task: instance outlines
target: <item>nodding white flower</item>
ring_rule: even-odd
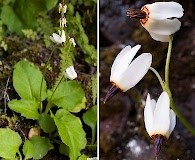
[[[50,39],[55,43],[62,44],[66,41],[65,31],[63,29],[62,32],[59,30],[58,31],[59,34],[53,33],[51,37],[50,35]]]
[[[140,22],[143,27],[147,30],[153,39],[159,41],[164,42],[168,42],[169,40],[169,35],[171,35],[173,34],[180,29],[181,25],[181,22],[176,18],[180,18],[183,16],[183,12],[184,10],[180,4],[175,2],[155,2],[157,3],[148,4],[142,7],[141,10],[142,11],[135,9],[130,9],[127,11],[127,15],[133,18],[140,18]]]
[[[70,42],[72,43],[75,48],[76,44],[74,38],[70,38],[69,41]]]
[[[68,27],[66,25],[66,18],[64,17],[62,18],[60,18],[60,28]]]
[[[59,13],[63,14],[62,15],[66,13],[67,9],[67,5],[65,3],[64,5],[61,3],[59,3]]]
[[[77,73],[75,71],[73,66],[71,66],[67,68],[64,74],[66,78],[70,78],[68,79],[72,80],[74,79],[77,78]]]
[[[151,101],[150,96],[150,94],[148,94],[144,111],[144,118],[146,130],[148,132],[149,136],[155,140],[154,143],[155,154],[156,156],[158,155],[161,148],[162,144],[164,140],[168,139],[171,133],[175,127],[176,123],[176,116],[173,110],[171,109],[170,108],[170,101],[167,92],[162,92],[157,102],[153,99]]]
[[[105,100],[104,98],[104,103],[116,94],[119,90],[123,92],[125,92],[129,89],[135,86],[144,76],[147,72],[152,62],[152,55],[149,53],[144,53],[142,54],[132,61],[132,60],[138,51],[140,49],[141,45],[137,45],[132,48],[130,47],[132,46],[127,46],[119,53],[115,59],[111,68],[111,72],[110,81],[112,84],[112,86],[106,95]]]

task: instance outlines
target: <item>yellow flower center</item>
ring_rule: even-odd
[[[146,18],[144,19],[140,19],[140,23],[143,25],[148,21],[149,15],[150,13],[147,7],[145,6],[140,9],[146,13]]]

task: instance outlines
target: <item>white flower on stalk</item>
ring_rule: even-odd
[[[123,92],[125,92],[129,89],[133,87],[142,79],[149,69],[151,65],[152,61],[152,55],[149,53],[144,53],[139,56],[135,59],[133,60],[134,57],[138,51],[140,49],[141,45],[137,45],[132,48],[130,47],[132,46],[126,46],[118,55],[115,59],[111,68],[111,72],[110,81],[112,84],[112,86],[108,92],[104,100],[104,103],[109,99],[115,95],[119,90]]]
[[[63,14],[62,15],[66,13],[67,9],[67,5],[65,4],[59,3],[59,13]]]
[[[75,71],[73,66],[71,66],[67,68],[64,74],[66,78],[70,78],[68,79],[72,80],[74,79],[77,78],[77,73]]]
[[[62,28],[67,27],[66,22],[67,24],[66,18],[64,17],[62,18],[60,18],[60,28]]]
[[[173,110],[171,109],[170,108],[170,101],[167,92],[162,92],[157,102],[153,99],[151,101],[150,96],[150,94],[148,94],[144,111],[144,118],[146,131],[148,132],[149,136],[155,140],[154,143],[155,154],[156,156],[158,155],[162,144],[164,140],[168,139],[171,133],[175,127],[176,123],[176,116]]]
[[[75,48],[76,44],[74,38],[70,38],[69,41],[70,42],[72,43]]]
[[[127,15],[133,18],[140,18],[140,22],[143,27],[147,30],[153,39],[159,41],[164,42],[168,42],[169,40],[169,35],[171,35],[178,31],[180,29],[181,25],[181,22],[176,18],[180,18],[183,16],[183,12],[184,10],[180,4],[175,2],[155,2],[157,3],[148,4],[142,7],[141,10],[136,10],[130,9],[127,11]]]
[[[59,34],[53,33],[51,37],[50,35],[50,39],[55,43],[59,44],[63,44],[66,40],[65,32],[63,29],[62,32],[59,30],[58,31]]]

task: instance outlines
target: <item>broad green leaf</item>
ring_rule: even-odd
[[[96,105],[94,106],[87,111],[83,116],[83,118],[82,116],[83,120],[87,125],[91,127],[92,131],[92,139],[91,144],[94,144],[96,132],[97,118],[97,107]]]
[[[89,157],[87,155],[83,154],[77,159],[80,160],[88,160]]]
[[[16,32],[18,34],[22,34],[22,29],[31,29],[35,30],[38,25],[37,26],[37,21],[39,14],[43,13],[46,14],[48,10],[49,10],[55,6],[58,1],[56,0],[42,0],[44,1],[36,0],[15,0],[15,1],[12,7],[10,6],[5,6],[2,8],[1,17],[3,24],[7,25],[8,29],[12,32]]]
[[[14,159],[16,155],[16,154],[19,150],[19,146],[20,146],[22,142],[21,138],[17,132],[15,132],[12,130],[8,128],[0,128],[0,157],[8,159]]]
[[[61,143],[59,148],[59,152],[62,154],[67,155],[65,156],[69,156],[69,147],[63,143]]]
[[[52,114],[52,118],[54,118],[54,120],[58,129],[59,134],[62,141],[64,143],[69,147],[70,152],[69,154],[70,160],[76,160],[80,155],[81,154],[80,151],[85,148],[87,142],[86,137],[86,135],[82,127],[82,124],[79,118],[73,115],[69,112],[64,109],[59,109],[55,115],[55,116],[51,113]]]
[[[16,91],[22,99],[36,99],[38,102],[40,99],[40,90],[42,78],[43,76],[41,72],[38,67],[36,67],[33,63],[26,61],[23,60],[19,62],[13,67],[15,68],[13,72],[13,84]],[[42,90],[41,95],[41,101],[42,101],[46,98],[47,92],[46,94],[47,85],[46,87],[46,82],[43,78]]]
[[[39,117],[38,109],[39,107],[39,102],[38,102],[34,100],[27,100],[23,99],[17,100],[15,99],[8,102],[8,104],[9,108],[13,110],[18,113],[19,113],[23,116],[29,119],[38,119]]]
[[[25,159],[29,159],[33,157],[33,144],[28,140],[27,139],[24,143],[23,148],[23,153],[25,157]]]
[[[69,111],[75,110],[74,109],[77,108],[76,111],[80,112],[79,111],[83,108],[83,102],[85,95],[85,94],[81,86],[78,82],[74,81],[62,81],[59,85],[52,97],[51,99],[52,92],[50,89],[48,92],[48,101],[54,103],[56,106],[61,107]],[[79,106],[80,108],[77,107]]]
[[[44,113],[40,115],[38,122],[42,130],[46,133],[50,133],[55,130],[55,125],[54,121],[51,117],[50,115]]]
[[[52,147],[51,143],[50,143],[49,139],[48,139],[44,137],[36,136],[37,135],[33,136],[30,140],[33,146],[33,158],[36,159],[40,159],[44,157]]]

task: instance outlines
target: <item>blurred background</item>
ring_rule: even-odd
[[[152,53],[153,57],[152,67],[154,67],[164,78],[164,69],[168,43],[157,42],[152,39],[149,34],[140,24],[138,19],[131,19],[126,16],[126,11],[130,8],[135,8],[139,9],[146,4],[152,3],[158,1],[142,0],[122,0],[118,1],[106,0],[108,1],[100,0],[100,74],[100,157],[101,160],[113,159],[120,160],[143,160],[154,159],[153,142],[150,138],[145,129],[143,117],[144,104],[148,91],[154,99],[158,98],[162,91],[161,87],[155,75],[149,70],[145,77],[134,87],[125,93],[119,93],[105,104],[103,104],[103,100],[108,90],[111,86],[110,82],[109,82],[111,66],[117,54],[127,45],[135,46],[137,44],[141,44],[142,46],[137,55],[146,52]],[[173,47],[170,68],[170,86],[174,100],[178,108],[185,118],[195,127],[195,53],[195,19],[194,15],[195,5],[195,0],[178,0],[177,2],[183,6],[184,10],[184,15],[180,20],[182,23],[180,30],[174,34]],[[195,158],[195,138],[184,126],[177,118],[176,126],[169,139],[164,142],[158,159],[165,160],[174,160],[172,159],[189,160]]]

